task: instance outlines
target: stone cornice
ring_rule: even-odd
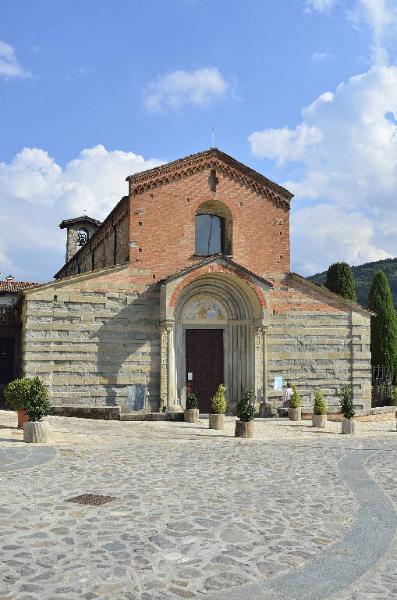
[[[288,209],[293,195],[289,191],[275,183],[256,171],[217,149],[213,148],[209,150],[195,154],[149,170],[126,177],[130,187],[130,194],[134,195],[165,185],[205,170],[215,169],[231,179],[249,188],[278,205],[283,205]]]

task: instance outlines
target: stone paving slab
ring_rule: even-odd
[[[306,421],[296,425],[276,420],[256,423],[256,440],[239,440],[232,437],[234,420],[229,418],[225,434],[209,431],[204,420],[198,427],[182,423],[127,423],[86,421],[82,419],[51,417],[52,443],[44,447],[21,446],[21,442],[7,442],[7,427],[15,441],[20,434],[13,429],[13,413],[0,413],[0,464],[17,467],[0,473],[1,504],[0,519],[0,598],[19,600],[91,600],[98,598],[120,600],[176,600],[186,598],[273,600],[321,600],[333,596],[333,600],[360,600],[391,600],[397,588],[395,517],[397,499],[395,470],[397,437],[394,423],[369,423],[357,438],[338,435],[339,427],[317,434]],[[115,502],[100,507],[72,505],[65,500],[85,492],[116,496]],[[46,462],[22,469],[18,466],[41,453]],[[356,568],[347,568],[348,576],[339,574],[356,556]],[[360,543],[364,550],[357,556],[356,548]]]
[[[389,548],[396,534],[397,518],[396,512],[391,501],[377,484],[367,474],[364,464],[369,456],[379,453],[369,450],[353,450],[343,457],[340,463],[340,470],[344,479],[353,490],[359,502],[359,507],[352,526],[348,529],[341,540],[327,548],[316,558],[308,561],[303,567],[291,570],[288,574],[274,577],[268,583],[246,586],[233,590],[233,596],[228,592],[208,596],[208,600],[226,600],[232,598],[248,598],[255,600],[261,598],[283,598],[287,600],[321,600],[339,593],[349,586],[376,564]],[[396,447],[389,450],[396,456]]]
[[[31,447],[29,448],[0,448],[0,473],[2,473],[19,470],[29,470],[33,468],[47,463],[54,459],[57,453],[54,447]]]

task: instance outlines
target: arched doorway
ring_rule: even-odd
[[[226,384],[228,405],[231,409],[239,399],[243,387],[258,388],[256,351],[257,330],[263,325],[263,309],[253,289],[242,279],[229,273],[216,273],[199,277],[184,287],[178,297],[175,307],[174,318],[174,355],[176,394],[179,402],[184,406],[187,393],[194,391],[198,394],[201,412],[210,412],[210,400],[220,383]],[[262,388],[262,380],[258,386]]]

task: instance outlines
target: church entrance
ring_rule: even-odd
[[[199,401],[199,408],[201,413],[211,413],[211,398],[215,393],[219,385],[224,383],[224,356],[223,329],[186,329],[186,393],[194,392],[198,395]]]

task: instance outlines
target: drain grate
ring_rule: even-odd
[[[98,506],[106,504],[116,500],[116,498],[112,496],[108,496],[97,494],[93,494],[87,493],[89,494],[84,494],[73,497],[66,501],[80,504]]]

